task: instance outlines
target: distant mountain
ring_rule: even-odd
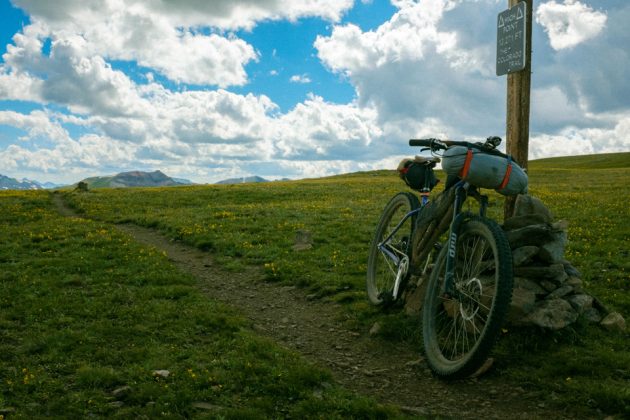
[[[44,189],[39,183],[25,179],[18,181],[17,179],[11,178],[0,174],[0,190],[31,190]]]
[[[257,176],[251,176],[249,177],[235,178],[223,180],[216,183],[217,184],[233,184],[250,183],[254,183],[269,182],[269,181],[261,177]]]
[[[46,189],[53,189],[62,187],[66,184],[58,184],[50,182],[44,182],[44,183],[37,181],[31,181],[33,182],[40,186],[41,188]]]
[[[139,187],[152,187],[175,186],[188,185],[192,182],[185,180],[176,180],[166,175],[157,169],[156,171],[150,172],[134,171],[121,173],[111,176],[105,176],[85,178],[82,182],[88,183],[88,188],[116,188]]]
[[[187,179],[179,178],[171,178],[176,182],[177,182],[181,184],[188,185],[193,185],[195,184],[191,181]]]

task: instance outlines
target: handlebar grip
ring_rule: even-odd
[[[410,139],[409,141],[409,145],[412,146],[418,146],[431,147],[432,143],[437,139],[433,139],[429,138],[431,139]]]

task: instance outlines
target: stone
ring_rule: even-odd
[[[513,217],[505,221],[503,228],[506,231],[512,230],[525,227],[531,225],[541,224],[545,224],[549,221],[544,217],[537,214],[529,214],[527,215]]]
[[[560,221],[552,223],[552,229],[557,232],[567,232],[569,224],[568,221],[564,220],[560,220]]]
[[[537,303],[535,309],[523,320],[527,323],[535,325],[552,330],[559,330],[575,322],[578,317],[577,313],[568,302],[562,299],[553,299],[549,300],[544,300]]]
[[[602,317],[598,310],[592,307],[587,309],[582,314],[587,321],[594,323],[599,323],[602,319]]]
[[[536,301],[536,295],[533,291],[521,288],[514,288],[512,294],[512,298],[507,319],[509,323],[517,323],[534,309]]]
[[[166,370],[154,370],[153,372],[153,376],[158,377],[164,378],[165,379],[169,377],[170,375],[170,371]]]
[[[506,235],[511,248],[514,249],[524,246],[531,245],[535,246],[553,240],[552,231],[550,226],[546,224],[538,224],[536,225],[532,225],[506,232]]]
[[[593,299],[590,295],[579,293],[581,294],[575,294],[566,298],[566,299],[579,314],[584,313],[587,309],[592,308],[593,303]]]
[[[551,235],[553,239],[549,242],[547,242],[540,246],[540,249],[538,255],[542,261],[553,264],[554,263],[562,263],[564,258],[565,248],[568,241],[567,234],[566,232],[552,232]]]
[[[626,329],[626,325],[625,320],[622,315],[617,312],[611,312],[602,319],[600,323],[604,328],[610,331],[619,331],[624,332]]]
[[[546,298],[547,299],[555,299],[564,297],[574,291],[572,286],[565,285],[556,289],[549,294]]]
[[[224,407],[214,404],[206,402],[195,402],[191,405],[195,408],[203,410],[215,411],[223,409]]]
[[[83,192],[87,192],[89,191],[89,187],[87,183],[83,181],[80,181],[77,185],[74,191]]]
[[[126,395],[131,391],[131,387],[129,386],[122,386],[112,391],[112,395],[115,397],[122,397]]]
[[[565,271],[569,276],[581,278],[581,273],[568,261],[563,259],[562,263],[565,268]]]
[[[382,328],[381,324],[377,322],[373,324],[373,325],[369,331],[369,335],[371,336],[375,336],[379,334],[381,332]]]
[[[538,283],[547,291],[545,292],[549,293],[555,290],[555,289],[559,286],[554,283],[550,281],[544,280],[542,280]]]
[[[313,245],[312,232],[305,230],[301,229],[296,231],[293,248],[294,251],[302,251],[311,249]]]
[[[531,291],[537,295],[546,295],[550,291],[554,289],[548,290],[545,289],[535,281],[522,277],[514,277],[514,289],[520,288],[525,289]],[[552,287],[555,288],[555,285],[552,284]]]
[[[514,271],[515,276],[525,277],[533,279],[545,279],[557,283],[558,285],[565,281],[568,277],[565,272],[563,264],[554,264],[547,266],[538,266],[516,267]]]
[[[531,261],[531,258],[539,252],[539,248],[537,246],[529,246],[525,246],[512,250],[513,266],[521,266]]]
[[[566,286],[567,285],[573,286],[575,293],[581,294],[583,290],[582,287],[583,283],[581,279],[578,277],[574,277],[569,275],[568,279],[565,282]]]
[[[545,222],[549,223],[553,221],[553,215],[549,209],[545,206],[543,202],[539,199],[530,195],[522,194],[523,195],[518,195],[515,204],[514,212],[513,216],[515,217],[534,214],[539,215],[544,218]]]

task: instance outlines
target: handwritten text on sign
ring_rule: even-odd
[[[497,76],[519,71],[524,70],[526,63],[525,47],[526,39],[526,8],[527,4],[524,2],[519,2],[518,4],[509,9],[499,13],[497,23],[497,51],[496,72]]]

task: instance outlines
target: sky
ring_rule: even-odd
[[[257,175],[270,179],[287,178],[296,179],[394,167],[401,158],[419,152],[408,147],[408,138],[431,137],[476,141],[495,134],[505,138],[506,102],[506,76],[496,76],[497,16],[508,7],[508,0],[163,0],[0,0],[0,174],[43,182],[72,183],[91,176],[134,170],[160,170],[170,176],[205,184],[228,178]],[[534,0],[533,44],[529,159],[559,156],[630,151],[630,30],[630,3],[626,0]]]

